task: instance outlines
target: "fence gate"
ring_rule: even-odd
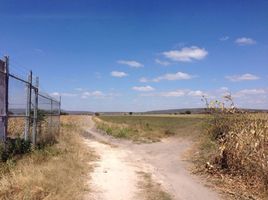
[[[8,112],[8,71],[8,59],[9,58],[5,57],[5,61],[2,61],[0,58],[0,140],[4,142],[5,142],[7,133]]]

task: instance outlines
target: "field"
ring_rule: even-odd
[[[198,136],[202,127],[204,121],[206,117],[205,115],[179,115],[175,116],[165,115],[149,115],[147,116],[100,116],[94,120],[97,122],[97,128],[102,130],[106,132],[106,133],[115,137],[122,138],[130,139],[134,141],[141,142],[155,142],[159,141],[163,138],[171,136],[178,136],[189,137]]]
[[[96,120],[98,128],[115,137],[127,139],[142,142],[156,142],[166,137],[190,137],[190,139],[196,141],[196,147],[192,150],[191,159],[195,165],[194,173],[205,175],[212,184],[220,190],[229,195],[231,199],[264,199],[267,197],[268,179],[268,148],[268,114],[228,114],[218,113],[210,116],[205,115],[182,115],[172,116],[168,115],[142,116],[99,116]]]
[[[6,162],[0,162],[0,199],[12,200],[23,199],[82,199],[85,194],[89,191],[89,186],[87,186],[88,174],[92,169],[88,162],[95,160],[96,157],[93,151],[83,143],[82,136],[83,132],[82,127],[86,124],[84,117],[76,116],[63,116],[61,119],[61,131],[57,138],[58,143],[37,149],[24,155],[16,156],[11,158]]]

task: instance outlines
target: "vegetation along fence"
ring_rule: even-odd
[[[59,132],[60,126],[60,101],[59,101],[44,93],[39,88],[39,78],[33,76],[31,70],[27,75],[28,77],[23,78],[22,76],[16,75],[12,71],[12,67],[9,67],[9,59],[6,55],[2,61],[0,58],[0,141],[4,142],[4,144],[9,140],[20,138],[21,139],[32,142],[33,145],[53,142]]]

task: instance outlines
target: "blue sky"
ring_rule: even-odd
[[[141,111],[159,109],[194,107],[203,107],[200,96],[205,95],[212,99],[218,99],[226,93],[231,92],[238,107],[253,108],[268,108],[268,0],[247,0],[227,1],[214,0],[208,1],[138,0],[75,0],[0,0],[0,55],[6,54],[10,56],[11,67],[25,73],[25,68],[32,69],[34,73],[40,77],[41,86],[50,94],[55,96],[62,95],[63,109],[76,110],[109,111]]]

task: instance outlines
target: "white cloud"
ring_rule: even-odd
[[[59,97],[60,95],[60,93],[58,92],[54,92],[49,94],[52,96]]]
[[[197,91],[189,91],[188,94],[190,96],[195,96],[200,97],[204,95],[205,95],[207,94],[199,90],[195,90]]]
[[[166,74],[162,76],[160,76],[158,77],[153,79],[152,81],[154,82],[158,82],[162,80],[167,80],[171,81],[178,80],[186,80],[191,79],[194,77],[191,75],[186,73],[180,72],[178,72],[173,74],[171,73]]]
[[[110,74],[111,76],[116,77],[122,78],[123,77],[128,76],[128,74],[124,72],[116,71],[112,71]]]
[[[171,63],[167,61],[163,61],[158,59],[155,59],[155,62],[160,65],[167,66],[171,64]]]
[[[147,92],[155,90],[154,88],[148,85],[146,86],[135,86],[131,88],[134,90],[143,92]]]
[[[147,79],[147,78],[143,77],[138,80],[141,82],[145,82],[143,83],[148,82],[150,81]]]
[[[220,88],[220,90],[225,91],[229,91],[229,88],[224,86]]]
[[[226,76],[225,78],[233,82],[244,81],[256,80],[260,79],[258,76],[248,73],[240,75],[238,75]]]
[[[150,79],[143,77],[139,79],[139,81],[144,83],[147,82],[158,82],[162,80],[167,80],[171,81],[178,80],[186,80],[194,78],[194,76],[186,73],[180,72],[176,72],[178,73],[168,73],[158,77],[151,79]]]
[[[220,41],[226,41],[230,39],[229,36],[224,36],[220,38]]]
[[[61,93],[60,95],[64,97],[64,96],[67,97],[74,97],[78,95],[79,94],[73,93]]]
[[[201,48],[194,46],[190,47],[185,47],[180,50],[173,50],[161,53],[165,56],[165,57],[170,59],[174,61],[187,62],[189,62],[195,60],[201,60],[205,58],[208,54],[208,52],[203,48]]]
[[[64,93],[54,92],[50,94],[52,96],[57,97],[61,96],[64,97],[74,97],[79,95],[75,93]]]
[[[138,68],[145,66],[144,65],[136,61],[132,60],[118,60],[117,62],[118,64],[127,65],[131,67]]]
[[[103,97],[106,95],[101,91],[96,90],[98,91],[88,92],[84,92],[82,93],[81,98],[85,99],[89,97]]]
[[[241,97],[251,95],[255,95],[268,94],[268,90],[267,92],[265,89],[245,89],[241,90],[235,93],[233,96],[237,97]]]
[[[160,96],[167,97],[176,97],[185,96],[185,94],[186,94],[184,90],[175,90],[177,91],[172,91],[160,93],[159,97]]]
[[[256,42],[254,39],[245,37],[240,37],[242,38],[237,38],[235,41],[235,43],[241,46],[249,45],[253,45],[257,43]]]
[[[202,97],[200,96],[205,95],[207,94],[200,90],[178,89],[173,91],[169,91],[157,93],[142,94],[141,96],[150,96],[167,97],[180,97],[185,96],[198,97]]]

